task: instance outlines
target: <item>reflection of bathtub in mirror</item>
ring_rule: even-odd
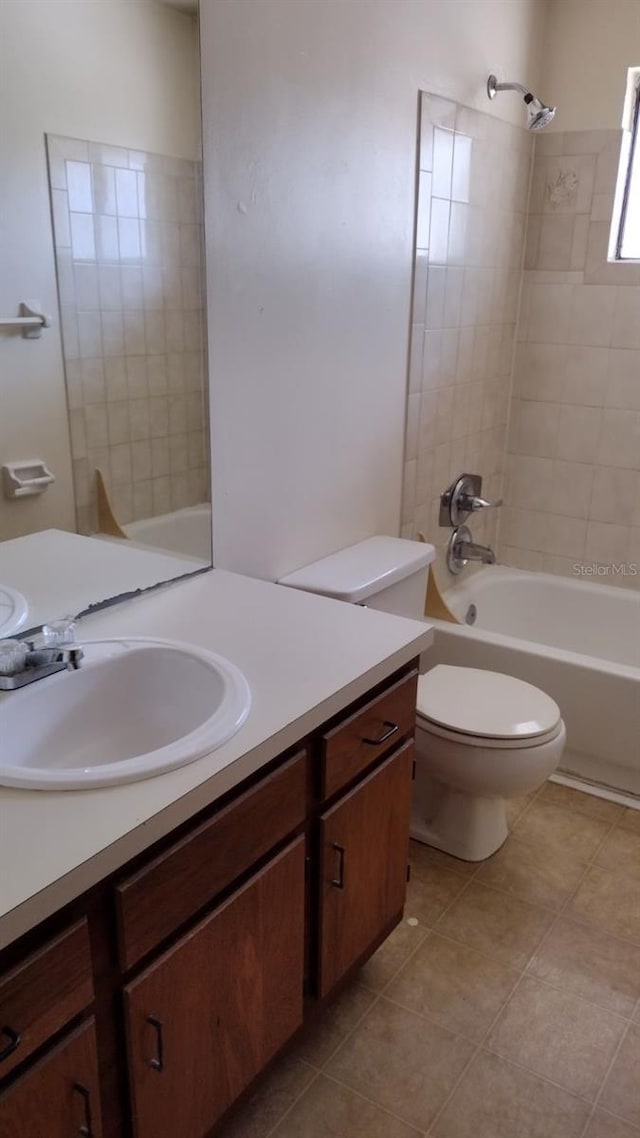
[[[211,510],[208,503],[178,510],[170,513],[133,522],[123,527],[128,537],[138,545],[143,545],[197,559],[207,565],[211,563]]]

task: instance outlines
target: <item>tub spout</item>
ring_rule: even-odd
[[[473,542],[461,541],[458,547],[459,555],[467,560],[474,560],[479,561],[485,564],[495,564],[496,559],[495,554],[492,548],[488,546],[484,546]]]
[[[484,564],[495,564],[496,560],[495,553],[491,547],[478,544],[473,542],[471,532],[467,526],[463,525],[455,529],[450,537],[447,549],[447,566],[453,575],[459,574],[469,561],[478,561]]]

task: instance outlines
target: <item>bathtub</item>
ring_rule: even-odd
[[[473,625],[434,620],[435,642],[423,661],[427,668],[441,662],[504,672],[521,678],[547,691],[559,704],[567,729],[567,745],[560,767],[565,774],[626,794],[640,795],[640,592],[491,565],[455,584],[443,594],[449,609],[463,622],[471,604],[477,609]]]
[[[137,544],[176,553],[210,566],[212,560],[211,505],[206,503],[177,510],[171,513],[144,519],[130,523],[123,527],[128,537]]]

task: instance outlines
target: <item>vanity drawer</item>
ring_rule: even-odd
[[[328,798],[338,791],[372,763],[378,756],[382,756],[408,736],[413,734],[415,728],[418,670],[414,669],[352,715],[322,736],[322,799]]]
[[[307,754],[305,750],[294,757],[136,873],[116,886],[116,899],[121,967],[127,970],[214,898],[279,842],[304,823],[306,807]]]
[[[0,1079],[4,1076],[91,1004],[94,997],[88,926],[86,920],[82,920],[32,955],[16,968],[0,977]]]

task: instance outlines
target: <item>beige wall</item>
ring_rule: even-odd
[[[484,86],[489,71],[537,84],[546,4],[535,0],[334,0],[203,0],[201,15],[212,405],[215,562],[220,566],[272,578],[375,532],[399,532],[412,265],[418,91],[425,89],[521,125],[523,109],[515,97],[488,103]]]
[[[0,313],[15,314],[20,299],[36,297],[54,317],[53,327],[38,341],[24,341],[18,336],[0,335],[0,462],[38,457],[47,461],[57,477],[56,484],[40,497],[9,503],[0,495],[0,539],[51,526],[74,528],[71,471],[45,153],[44,134],[49,132],[192,158],[199,150],[197,104],[198,77],[195,59],[195,27],[191,18],[154,3],[124,3],[119,0],[79,3],[74,0],[11,0],[0,5],[0,72],[2,76],[0,172]]]
[[[558,112],[550,130],[565,131],[607,129],[618,129],[621,123],[627,68],[640,65],[640,3],[636,0],[550,0],[545,42],[543,71],[540,92],[542,98],[557,105]]]

